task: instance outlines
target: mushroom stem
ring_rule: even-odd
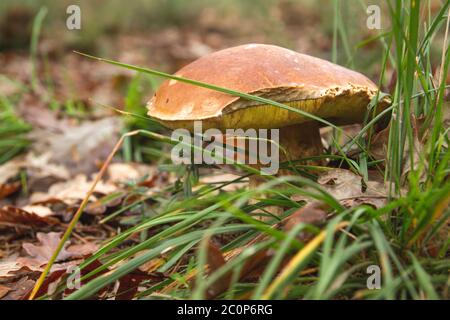
[[[288,126],[280,129],[280,145],[287,151],[287,155],[280,151],[280,163],[290,160],[296,160],[319,155],[323,153],[323,146],[321,140],[318,123],[314,121],[310,122]],[[307,160],[306,163],[312,165],[320,163],[322,161]],[[285,170],[280,174],[283,175]]]
[[[323,146],[321,140],[319,129],[319,125],[315,122],[308,122],[306,123],[298,124],[285,127],[279,129],[279,144],[284,150],[280,150],[279,155],[279,163],[301,159],[319,155],[323,153]],[[265,180],[259,176],[255,175],[250,177],[250,188],[256,187],[261,184]],[[278,172],[277,176],[289,175],[293,174],[291,170],[283,169]],[[319,160],[306,160],[304,163],[311,165],[317,165],[323,162]]]
[[[279,129],[279,143],[284,149],[286,153],[280,150],[279,155],[279,164],[290,160],[292,161],[319,155],[323,153],[323,146],[321,140],[318,123],[314,122],[308,122],[306,123],[298,124],[285,127]],[[266,181],[265,179],[258,175],[252,175],[249,179],[249,185],[250,189],[254,189]],[[266,209],[273,214],[278,215],[282,213],[282,208],[274,207],[270,207]],[[277,176],[292,175],[293,171],[286,169],[278,170]],[[306,160],[305,163],[311,165],[318,165],[323,162],[319,160]]]

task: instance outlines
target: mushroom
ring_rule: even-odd
[[[272,45],[258,44],[248,44],[222,50],[202,57],[179,70],[175,75],[274,100],[304,111],[338,125],[342,125],[362,122],[369,103],[378,91],[377,86],[362,74],[324,60]],[[280,161],[291,160],[318,155],[324,152],[319,131],[320,123],[297,113],[271,105],[266,105],[217,91],[171,79],[163,83],[148,104],[148,114],[169,128],[184,128],[192,130],[194,121],[202,120],[203,129],[214,128],[221,130],[232,128],[279,129],[279,143],[287,152],[286,158],[280,152]],[[387,97],[379,101],[377,112],[381,111],[390,104]],[[257,182],[258,177],[250,177],[250,184]]]

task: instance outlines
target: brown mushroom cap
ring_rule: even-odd
[[[175,74],[179,76],[274,100],[310,113],[337,124],[349,124],[361,121],[373,96],[377,94],[378,87],[364,75],[324,60],[295,52],[278,46],[259,44],[248,44],[222,50],[205,56],[189,64]],[[174,80],[165,80],[148,104],[149,114],[170,128],[191,128],[193,120],[203,120],[204,127],[228,128],[278,128],[310,121],[310,119],[291,111],[245,99],[209,89]],[[377,111],[382,111],[389,103],[389,99],[385,98],[380,101]]]

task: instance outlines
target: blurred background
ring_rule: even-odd
[[[21,81],[27,80],[25,60],[29,57],[34,19],[40,10],[44,10],[41,28],[36,42],[39,61],[38,72],[43,81],[54,81],[58,102],[63,103],[68,99],[74,99],[67,88],[63,89],[59,86],[72,86],[78,87],[76,76],[87,77],[82,71],[89,71],[91,62],[72,54],[72,49],[126,62],[172,72],[189,62],[212,51],[244,43],[254,42],[275,44],[333,61],[359,70],[378,82],[382,48],[381,42],[372,40],[389,27],[388,13],[384,1],[371,1],[382,9],[381,30],[370,30],[366,26],[368,4],[363,1],[293,0],[189,0],[135,0],[126,2],[115,0],[67,1],[31,0],[2,0],[0,4],[0,72]],[[81,10],[81,30],[68,30],[66,26],[67,6],[77,4]],[[440,0],[435,0],[428,10],[435,11],[440,8]],[[391,75],[388,71],[383,82],[388,85]],[[79,68],[71,68],[75,63]],[[61,65],[54,64],[61,61]]]
[[[378,83],[383,49],[380,41],[375,41],[380,34],[389,29],[388,10],[384,1],[371,1],[381,7],[381,30],[370,30],[366,25],[368,4],[363,1],[293,0],[189,0],[136,0],[124,2],[117,0],[66,1],[34,0],[2,0],[0,4],[0,73],[19,81],[26,81],[30,79],[29,59],[32,42],[33,23],[41,9],[39,25],[35,30],[36,72],[44,84],[52,83],[57,103],[79,105],[89,96],[96,101],[102,94],[104,103],[124,103],[117,97],[124,97],[124,73],[117,77],[102,77],[104,66],[91,67],[92,62],[73,54],[72,49],[133,64],[141,65],[172,73],[189,62],[207,53],[224,48],[249,42],[277,44],[304,53],[320,57],[359,70]],[[67,7],[74,4],[81,8],[81,30],[70,30],[66,27]],[[113,93],[105,91],[103,87],[110,80],[115,82]],[[437,11],[442,4],[436,0],[425,10]],[[388,67],[383,84],[387,87],[392,76]],[[97,79],[102,90],[99,94],[95,89]],[[440,48],[435,48],[436,54],[432,56],[438,61]],[[77,77],[85,78],[85,83],[79,83]],[[72,91],[77,91],[76,98]]]
[[[384,1],[371,1],[381,9],[381,29],[369,29],[366,24],[368,17],[367,9],[369,4],[364,1],[292,0],[189,0],[135,0],[126,2],[117,0],[64,1],[36,0],[1,0],[0,6],[0,109],[3,113],[2,125],[12,127],[8,132],[15,135],[33,128],[57,126],[62,118],[71,124],[84,120],[101,118],[115,113],[101,104],[145,116],[145,104],[162,79],[145,75],[137,75],[127,70],[91,60],[76,54],[74,50],[124,62],[172,73],[201,56],[220,49],[246,43],[270,43],[326,59],[362,72],[381,85],[382,91],[391,92],[396,79],[389,60],[383,74],[383,53],[387,44],[382,36],[390,27],[389,9]],[[436,35],[430,50],[431,68],[433,75],[439,67],[443,32]],[[76,4],[80,9],[80,29],[69,30],[65,23],[71,14],[67,12],[68,6]],[[0,145],[0,163],[4,162],[20,151],[29,142],[25,139],[12,142],[14,150],[5,151]],[[434,15],[441,7],[441,0],[434,0],[423,6],[424,16]],[[125,118],[125,130],[140,127],[149,128],[150,124],[134,118]],[[138,155],[136,161],[147,156]]]

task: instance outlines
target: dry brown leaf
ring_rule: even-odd
[[[0,225],[3,225],[15,227],[23,227],[27,228],[34,227],[38,228],[57,224],[60,222],[54,218],[48,217],[42,217],[34,213],[31,213],[19,208],[8,206],[4,206],[6,207],[0,208]]]
[[[85,242],[87,243],[70,245],[67,248],[67,252],[73,255],[73,257],[81,257],[86,256],[93,253],[94,252],[98,249],[98,245],[92,242]]]
[[[16,192],[20,189],[21,185],[21,183],[17,181],[17,182],[10,183],[0,184],[0,200],[3,199]]]
[[[25,258],[25,260],[19,258],[22,262],[26,261],[31,263],[33,265],[42,265],[48,262],[58,246],[61,239],[61,233],[57,232],[44,233],[40,232],[36,234],[40,244],[36,245],[31,243],[23,243],[22,246],[27,253],[32,258]],[[66,244],[57,257],[56,261],[60,261],[70,259],[77,255],[67,251],[65,247],[69,244],[66,241]]]
[[[226,264],[226,261],[219,247],[218,247],[213,243],[209,240],[207,248],[207,256],[208,272],[210,275]],[[217,280],[209,287],[207,289],[207,296],[210,298],[216,297],[220,293],[225,291],[229,287],[232,275],[230,271]]]
[[[33,287],[35,283],[35,281],[31,280],[27,277],[23,277],[10,288],[10,292],[5,296],[1,299],[4,300],[19,300],[23,299],[26,295]]]
[[[65,167],[71,176],[81,173],[90,174],[98,171],[98,162],[104,160],[109,154],[118,140],[121,124],[119,118],[109,117],[95,121],[84,121],[81,125],[65,127],[62,132],[54,132],[46,130],[35,130],[30,134],[35,140],[32,146],[32,150],[37,154],[47,154],[47,163]]]
[[[23,243],[22,246],[26,252],[30,257],[22,257],[17,259],[18,262],[26,266],[38,268],[44,265],[48,262],[58,246],[61,239],[61,233],[53,232],[48,233],[37,233],[37,237],[39,241],[39,244]],[[96,244],[90,242],[79,244],[69,246],[69,242],[67,242],[59,254],[56,261],[72,260],[82,258],[96,251],[98,247]],[[62,269],[72,264],[74,264],[69,262],[69,263],[57,265],[54,271]]]
[[[88,182],[86,175],[79,174],[74,178],[67,181],[53,184],[46,193],[41,192],[37,192],[31,195],[30,199],[32,203],[45,201],[52,198],[58,199],[69,205],[74,205],[84,198],[90,189],[93,183],[90,179]],[[109,194],[117,190],[117,186],[111,183],[101,181],[96,185],[95,192],[105,194]],[[95,196],[91,196],[92,202],[97,200]]]
[[[47,206],[39,205],[28,205],[23,207],[22,206],[22,210],[35,214],[41,217],[46,217],[54,215],[53,211],[48,207]]]
[[[26,154],[18,156],[2,165],[0,165],[0,185],[4,184],[9,180],[19,175],[20,170],[25,170],[29,179],[28,183],[30,188],[35,184],[41,187],[43,179],[51,177],[57,180],[67,180],[70,176],[68,170],[63,166],[51,163],[50,162],[51,153],[47,152],[38,155],[31,151]]]
[[[25,165],[24,163],[23,156],[19,156],[1,165],[0,166],[0,185],[4,184],[9,180],[13,178],[18,175],[21,168],[21,167]]]
[[[368,150],[370,155],[376,160],[386,160],[387,150],[389,138],[390,125],[388,127],[380,131],[373,136],[371,143]]]
[[[137,269],[125,275],[118,280],[119,284],[117,291],[115,295],[115,300],[132,300],[138,290],[140,283],[143,281],[159,282],[165,279],[164,274],[158,272],[154,272],[149,274],[141,271]]]
[[[294,228],[298,223],[310,224],[318,226],[326,222],[328,206],[322,203],[316,202],[312,202],[314,203],[309,203],[297,210],[289,216],[284,226],[285,231],[288,232]],[[310,239],[312,235],[306,232],[302,232],[297,236],[300,240],[305,242]]]
[[[29,272],[34,270],[32,270],[25,266],[16,260],[18,255],[14,255],[5,260],[0,262],[0,279],[3,278],[15,277],[21,271]]]
[[[49,178],[53,179],[52,183],[60,181],[66,181],[79,173],[89,174],[97,172],[99,163],[107,157],[117,141],[121,126],[118,118],[110,117],[96,121],[86,121],[81,125],[77,126],[64,124],[57,131],[55,128],[35,129],[27,135],[33,142],[29,152],[15,158],[0,166],[0,187],[18,175],[21,169],[26,171],[31,192],[35,191],[46,192],[48,187],[45,187]]]
[[[348,170],[335,168],[320,174],[317,182],[320,186],[343,204],[351,205],[355,205],[363,203],[371,205],[377,208],[384,205],[387,199],[387,191],[383,182],[371,180],[364,183],[362,177]],[[312,202],[314,200],[302,195],[296,195],[291,198],[295,201],[303,201]]]
[[[156,173],[156,167],[137,163],[113,163],[109,165],[107,170],[109,181],[113,183],[120,183],[130,181],[136,181],[141,179],[146,175],[150,176],[154,176]]]
[[[0,299],[2,299],[5,295],[11,291],[12,290],[8,287],[3,285],[0,285]]]

